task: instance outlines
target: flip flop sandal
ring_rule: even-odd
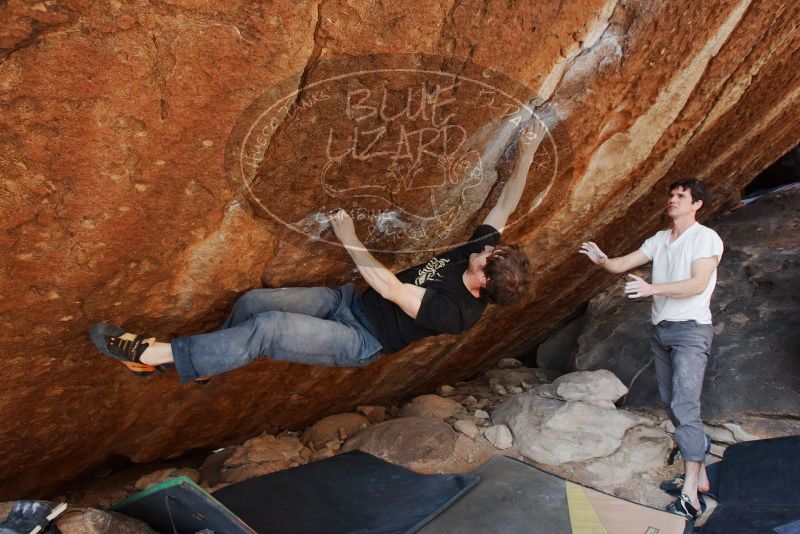
[[[696,509],[691,503],[690,498],[681,492],[680,496],[666,507],[666,511],[683,517],[690,521],[694,521],[704,513],[706,509],[706,505],[702,496],[698,496],[700,504],[700,510]]]
[[[142,363],[140,359],[144,351],[155,342],[155,338],[147,338],[128,332],[117,326],[105,323],[95,323],[90,329],[90,338],[98,349],[106,355],[120,361],[134,374],[141,377],[149,376],[157,370],[163,372],[164,366],[153,366]]]

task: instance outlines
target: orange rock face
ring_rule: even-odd
[[[3,387],[0,396],[0,500],[43,494],[114,455],[145,462],[282,428],[297,428],[331,413],[429,391],[535,346],[543,334],[610,282],[575,252],[590,237],[612,254],[628,252],[662,224],[665,188],[672,180],[692,174],[710,182],[718,209],[755,175],[800,140],[800,46],[795,27],[800,5],[792,0],[501,2],[233,1],[173,0],[159,3],[68,0],[36,3],[11,0],[0,5],[0,312]],[[104,319],[164,338],[215,328],[239,293],[259,286],[336,284],[357,278],[349,259],[319,222],[319,212],[341,205],[356,213],[359,233],[387,266],[398,269],[468,235],[496,197],[514,162],[514,113],[535,114],[549,130],[531,170],[524,198],[505,236],[524,245],[536,263],[538,296],[513,309],[491,308],[468,334],[427,340],[361,369],[329,369],[263,361],[216,379],[207,386],[179,386],[173,372],[141,381],[92,349],[85,331],[90,323]]]

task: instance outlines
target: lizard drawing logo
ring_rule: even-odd
[[[418,271],[418,276],[415,280],[415,285],[421,286],[430,281],[442,280],[442,275],[437,271],[451,261],[448,259],[438,259],[434,257],[426,263],[424,267]]]

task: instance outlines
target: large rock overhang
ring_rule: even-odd
[[[708,218],[757,173],[800,140],[800,42],[795,37],[800,4],[787,0],[678,1],[401,2],[379,3],[236,1],[217,8],[204,1],[159,3],[8,2],[0,6],[0,225],[0,322],[4,386],[0,399],[0,499],[43,493],[110,456],[124,456],[140,463],[238,439],[266,429],[296,428],[325,415],[368,402],[386,402],[470,375],[504,356],[518,354],[611,281],[576,254],[580,242],[592,238],[614,255],[631,250],[662,224],[665,187],[676,178],[695,175],[709,182],[716,198]],[[286,113],[253,156],[249,183],[233,172],[242,129],[266,99],[284,97],[341,73],[373,72],[397,63],[499,85],[548,125],[549,136],[533,168],[520,211],[504,238],[521,243],[536,265],[537,296],[512,309],[491,308],[467,335],[434,337],[362,369],[329,369],[263,361],[221,377],[204,387],[179,385],[173,373],[140,381],[95,352],[85,332],[91,321],[108,320],[164,338],[215,328],[239,293],[263,285],[330,285],[357,279],[343,250],[312,237],[320,208],[322,148],[332,127],[335,141],[352,134],[356,115],[321,113]],[[382,261],[395,270],[467,235],[493,201],[513,162],[513,140],[500,111],[473,107],[458,117],[470,140],[450,174],[430,175],[439,160],[397,172],[416,172],[430,188],[398,194],[390,188],[364,204],[342,191],[362,187],[367,167],[353,161],[339,168],[326,192],[366,214],[359,231],[384,223],[370,241]],[[351,77],[354,87],[378,95],[380,77]],[[391,99],[410,95],[399,77],[384,76]],[[463,178],[483,164],[479,187]],[[387,160],[375,161],[385,177]]]

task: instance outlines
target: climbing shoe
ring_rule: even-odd
[[[666,511],[682,516],[688,520],[693,521],[700,517],[706,509],[706,505],[702,496],[699,496],[700,508],[699,510],[692,505],[689,497],[685,494],[681,493],[680,496],[666,507]]]
[[[164,366],[153,366],[142,363],[140,359],[142,354],[151,344],[155,343],[155,338],[147,338],[127,332],[117,326],[105,323],[95,323],[90,329],[90,338],[98,349],[105,354],[120,361],[132,372],[138,376],[148,376],[157,370],[162,371]]]

